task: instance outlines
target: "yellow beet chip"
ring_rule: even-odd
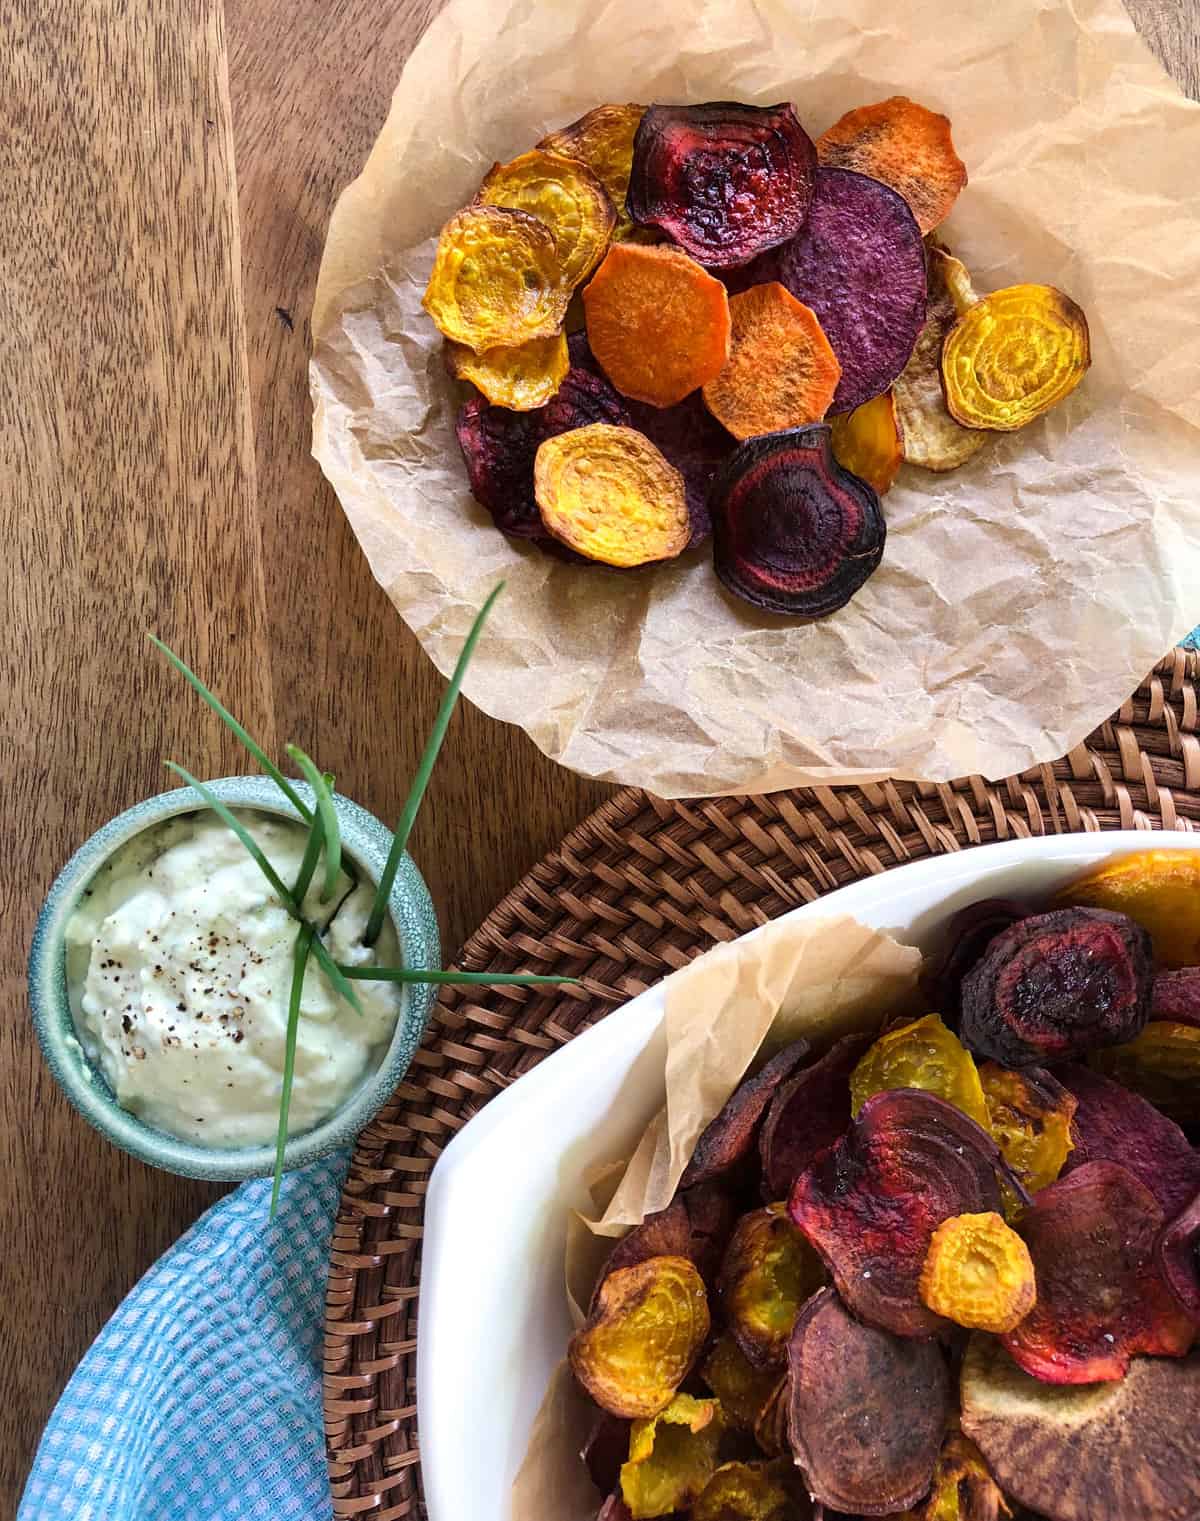
[[[558,262],[554,235],[545,223],[526,212],[493,206],[473,205],[457,213],[443,227],[423,305],[443,335],[478,352],[498,346],[516,346],[536,338],[553,336],[562,325],[570,295]]]
[[[463,344],[447,342],[444,356],[447,371],[455,378],[473,383],[489,402],[515,411],[527,411],[542,407],[556,394],[569,368],[569,353],[565,333],[559,332],[547,338],[539,338],[515,347],[494,347],[478,353]]]
[[[690,528],[683,477],[647,438],[632,428],[597,423],[553,436],[539,445],[534,466],[535,497],[546,530],[556,539],[587,558],[618,567],[630,567],[676,557],[689,544]]]
[[[571,124],[548,135],[537,144],[538,148],[577,159],[586,165],[604,186],[615,208],[616,224],[612,235],[615,242],[625,239],[635,228],[625,208],[632,162],[634,139],[646,108],[636,104],[607,104],[595,108]]]
[[[993,292],[968,309],[946,336],[942,354],[942,373],[947,405],[954,418],[964,426],[1014,432],[1048,411],[1076,388],[1090,365],[1090,338],[1085,314],[1075,302],[1052,286],[1023,283]]]
[[[1062,890],[1055,902],[1106,909],[1126,914],[1150,932],[1156,960],[1164,967],[1181,968],[1200,964],[1200,855],[1185,851],[1152,849],[1128,854],[1108,862]]]
[[[654,1418],[634,1420],[630,1431],[629,1458],[620,1471],[621,1496],[635,1521],[670,1515],[695,1499],[706,1487],[714,1473],[722,1428],[717,1402],[679,1394]]]
[[[1167,1020],[1152,1020],[1136,1038],[1128,1043],[1092,1053],[1091,1065],[1149,1101],[1162,1113],[1184,1126],[1200,1125],[1200,1027]]]
[[[557,258],[564,282],[573,289],[591,273],[606,252],[615,223],[615,211],[603,184],[585,164],[561,154],[535,149],[503,165],[497,163],[482,182],[476,203],[521,210],[542,220],[554,234]]]
[[[1034,1267],[1025,1241],[995,1212],[957,1215],[943,1222],[933,1233],[919,1282],[920,1298],[928,1308],[961,1326],[1000,1334],[1013,1330],[1032,1309],[1037,1299]]]
[[[879,495],[886,493],[894,481],[903,458],[900,435],[892,391],[888,390],[864,403],[849,413],[831,419],[831,445],[835,457],[842,466],[872,486]]]
[[[868,1099],[878,1092],[895,1089],[918,1089],[931,1093],[954,1106],[986,1129],[989,1115],[978,1071],[971,1055],[938,1015],[933,1014],[892,1030],[877,1039],[861,1059],[850,1078],[852,1112],[856,1117]]]

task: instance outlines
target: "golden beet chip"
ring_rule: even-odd
[[[978,301],[965,266],[937,244],[926,243],[927,319],[908,361],[892,387],[903,457],[908,462],[933,471],[949,471],[963,464],[981,449],[989,436],[985,430],[963,427],[948,411],[942,381],[941,356],[945,337],[961,316]]]
[[[718,1468],[709,1483],[696,1501],[691,1512],[691,1521],[792,1521],[798,1514],[786,1483],[794,1469],[790,1463],[767,1463],[756,1461],[727,1463]]]
[[[673,405],[718,376],[729,358],[731,325],[726,287],[680,249],[624,244],[613,246],[584,293],[588,338],[593,354],[618,391],[627,396],[662,408]]]
[[[540,219],[519,210],[474,204],[457,213],[443,227],[423,305],[444,336],[478,351],[500,346],[516,346],[536,338],[553,336],[563,321],[571,291],[562,279],[553,232]]]
[[[948,1435],[935,1467],[930,1496],[913,1515],[915,1521],[998,1521],[1013,1514],[974,1442],[955,1429]]]
[[[537,144],[538,148],[579,160],[588,167],[604,186],[615,208],[616,224],[612,235],[615,242],[624,239],[634,230],[626,208],[634,140],[646,107],[634,104],[607,104],[595,108],[571,124],[546,136]]]
[[[738,440],[808,424],[822,419],[832,400],[842,370],[814,312],[776,281],[754,286],[730,299],[731,338],[729,358],[719,375],[703,388],[704,401],[714,415]]]
[[[749,1360],[758,1367],[776,1367],[785,1360],[787,1339],[801,1304],[823,1282],[825,1276],[815,1253],[788,1218],[785,1204],[775,1204],[743,1216],[733,1234],[722,1265],[718,1289],[732,1334]]]
[[[656,1417],[636,1420],[630,1430],[629,1459],[621,1468],[620,1493],[634,1521],[668,1515],[690,1503],[704,1490],[713,1475],[722,1428],[717,1402],[678,1394]]]
[[[1074,1096],[1046,1070],[1036,1066],[1015,1072],[989,1060],[978,1069],[989,1116],[987,1126],[1009,1165],[1032,1195],[1056,1180],[1072,1148],[1071,1123],[1078,1104]]]
[[[759,1369],[748,1360],[733,1336],[726,1332],[717,1339],[700,1369],[700,1377],[720,1402],[722,1413],[728,1425],[742,1430],[753,1431],[775,1392],[778,1381],[776,1371]]]
[[[1091,1060],[1098,1069],[1149,1101],[1162,1113],[1184,1126],[1200,1125],[1200,1027],[1169,1021],[1151,1021],[1134,1041],[1093,1054]]]
[[[876,1040],[857,1065],[850,1079],[852,1113],[857,1116],[868,1099],[875,1094],[890,1089],[918,1089],[935,1094],[987,1128],[988,1114],[979,1076],[972,1056],[936,1013],[896,1028]]]
[[[1024,1241],[994,1212],[952,1216],[935,1229],[930,1242],[919,1284],[920,1298],[930,1309],[961,1326],[1000,1334],[1016,1328],[1036,1303],[1036,1285],[1033,1264]]]
[[[685,1258],[662,1255],[607,1275],[589,1318],[571,1340],[568,1356],[577,1380],[598,1405],[612,1413],[629,1419],[655,1416],[668,1405],[694,1363],[707,1336],[710,1322],[704,1285],[694,1265]]]
[[[867,482],[881,495],[887,492],[895,478],[903,458],[901,440],[893,394],[889,389],[846,414],[831,419],[831,443],[835,457],[842,466]]]
[[[496,164],[484,179],[476,199],[479,204],[507,207],[527,212],[545,223],[554,235],[556,256],[565,283],[573,289],[593,271],[606,251],[615,223],[615,211],[605,188],[593,172],[579,160],[536,148],[503,165]]]
[[[954,150],[949,119],[900,95],[849,111],[815,141],[819,163],[862,173],[893,188],[909,203],[923,235],[938,225],[948,214],[968,178],[966,167]]]
[[[517,411],[530,411],[546,405],[557,392],[570,367],[566,334],[559,332],[549,337],[535,339],[515,347],[493,347],[478,353],[464,344],[447,342],[444,360],[448,371],[454,378],[471,382],[491,404]]]
[[[1087,318],[1075,302],[1052,286],[1024,283],[991,293],[968,309],[946,336],[942,353],[942,373],[948,411],[964,426],[1000,431],[1015,431],[1048,411],[1077,387],[1091,363]]]
[[[626,426],[594,424],[546,439],[538,448],[534,471],[536,501],[546,530],[556,539],[587,558],[622,568],[673,558],[689,545],[690,525],[683,478],[645,436]]]
[[[1110,909],[1129,915],[1150,933],[1156,961],[1163,966],[1177,968],[1200,964],[1200,853],[1166,850],[1146,850],[1119,857],[1070,885],[1059,896],[1059,902]]]

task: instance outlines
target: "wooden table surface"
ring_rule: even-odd
[[[142,631],[155,629],[195,664],[270,750],[295,739],[337,774],[340,788],[386,818],[395,815],[443,685],[370,576],[335,499],[308,455],[308,318],[327,220],[339,189],[355,174],[385,115],[390,89],[437,1],[433,0],[118,0],[12,0],[5,10],[0,99],[0,511],[7,548],[0,577],[4,867],[0,882],[0,1123],[4,1241],[0,1288],[0,1519],[12,1513],[44,1419],[78,1358],[135,1279],[222,1190],[153,1172],[101,1143],[65,1103],[43,1066],[28,1022],[23,961],[43,890],[72,849],[110,815],[168,784],[160,759],[171,755],[204,776],[244,768],[221,728],[148,649]],[[440,910],[445,947],[455,948],[519,876],[609,791],[554,767],[518,732],[464,709],[454,727],[412,844]],[[1129,0],[1139,26],[1184,87],[1200,94],[1200,0]]]

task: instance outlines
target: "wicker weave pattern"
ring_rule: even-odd
[[[465,947],[458,965],[466,969],[550,971],[582,978],[582,988],[550,995],[531,990],[447,990],[409,1076],[379,1118],[360,1138],[334,1231],[327,1300],[325,1414],[335,1516],[393,1521],[424,1516],[417,1441],[415,1370],[423,1201],[429,1172],[445,1144],[490,1097],[616,1006],[708,948],[853,880],[914,860],[996,840],[1059,832],[1200,827],[1200,655],[1179,648],[1163,661],[1115,716],[1059,762],[994,784],[975,777],[943,786],[890,783],[847,789],[800,789],[768,796],[668,803],[630,789],[589,817],[497,907]]]

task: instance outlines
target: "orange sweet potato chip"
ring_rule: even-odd
[[[537,144],[540,148],[578,160],[587,166],[604,186],[615,208],[617,221],[612,235],[615,241],[625,239],[634,229],[627,212],[626,201],[632,163],[634,139],[646,108],[637,104],[607,104],[595,108],[567,126],[549,134]]]
[[[738,440],[822,420],[832,400],[842,369],[814,312],[775,280],[753,287],[730,298],[731,340],[729,358],[719,375],[703,388],[704,401],[713,414]]]
[[[444,337],[479,351],[499,346],[513,346],[555,334],[562,324],[571,291],[562,279],[554,235],[545,223],[524,211],[474,204],[457,213],[443,227],[423,305]]]
[[[545,223],[555,236],[556,256],[564,282],[573,289],[595,269],[607,248],[615,223],[615,212],[607,191],[594,173],[577,159],[536,148],[503,165],[495,164],[482,183],[476,199],[479,204],[513,208],[527,212]]]
[[[879,495],[886,493],[895,479],[903,459],[902,441],[893,394],[891,388],[849,412],[831,419],[831,443],[835,457],[842,466],[872,486]]]
[[[723,284],[682,251],[668,246],[614,245],[584,292],[588,337],[593,354],[618,391],[629,397],[663,408],[673,405],[718,376],[729,357],[731,327],[728,295]]]
[[[852,170],[874,178],[896,190],[909,203],[923,234],[932,230],[946,217],[967,180],[967,169],[954,150],[949,119],[902,96],[848,111],[816,141],[819,164]]]
[[[512,347],[493,347],[478,353],[464,344],[447,342],[444,355],[447,370],[455,378],[471,382],[491,404],[517,411],[530,411],[546,405],[557,392],[570,367],[566,335],[561,332]]]
[[[534,470],[536,500],[545,528],[555,539],[587,558],[618,567],[631,567],[678,556],[688,545],[691,531],[683,479],[649,440],[632,428],[603,424],[593,424],[546,439],[538,448]]]

